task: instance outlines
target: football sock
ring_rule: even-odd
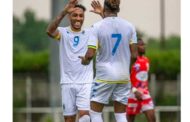
[[[96,112],[92,110],[90,110],[90,112],[91,122],[103,122],[102,116],[102,112]]]
[[[117,122],[127,122],[127,120],[126,113],[114,113],[116,121]]]
[[[79,122],[90,122],[90,116],[88,115],[83,115],[83,116],[79,118]]]

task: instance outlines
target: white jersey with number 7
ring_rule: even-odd
[[[130,74],[129,72],[131,55],[130,50],[130,43],[137,43],[136,31],[134,26],[132,24],[125,20],[118,17],[107,17],[102,20],[94,24],[91,29],[95,37],[98,42],[98,49],[96,59],[96,79],[102,81],[115,82],[117,83],[130,81]]]

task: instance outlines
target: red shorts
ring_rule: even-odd
[[[139,101],[137,99],[133,98],[129,98],[128,101],[127,108],[126,106],[126,111],[128,115],[135,115],[147,110],[154,109],[154,105],[152,99],[150,98],[145,100]]]

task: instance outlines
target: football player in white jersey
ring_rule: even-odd
[[[79,122],[90,122],[89,109],[90,111],[90,95],[91,87],[93,79],[93,70],[92,63],[90,63],[90,65],[85,66],[81,64],[81,60],[77,57],[80,55],[85,55],[86,52],[88,48],[92,48],[95,49],[97,45],[90,41],[92,39],[88,30],[84,30],[81,28],[84,20],[84,16],[85,8],[84,6],[78,4],[77,0],[70,0],[68,3],[61,12],[49,25],[47,29],[47,34],[51,37],[57,40],[59,45],[60,63],[60,65],[61,81],[60,81],[62,93],[62,105],[65,122],[75,122],[77,112],[79,115]],[[70,22],[70,26],[66,27],[58,27],[60,23],[62,20],[67,14]]]
[[[90,114],[92,122],[103,122],[102,115],[102,111],[105,104],[108,104],[110,97],[114,102],[114,109],[115,117],[117,122],[127,122],[125,110],[129,95],[131,86],[130,79],[130,63],[132,60],[132,64],[136,60],[137,54],[137,40],[135,27],[127,21],[117,16],[117,14],[119,11],[120,0],[104,0],[103,14],[101,14],[104,18],[104,19],[96,23],[92,26],[92,31],[95,37],[98,42],[98,46],[96,58],[96,76],[92,87],[91,96],[91,109]],[[89,49],[84,57],[80,57],[82,64],[87,65],[91,62],[90,61],[95,54],[95,49]],[[92,7],[98,6],[98,2],[95,1],[92,5]]]

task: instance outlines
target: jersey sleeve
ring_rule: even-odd
[[[61,27],[58,27],[57,29],[58,33],[56,33],[56,34],[53,38],[58,41],[60,41],[61,37]]]
[[[90,34],[88,42],[88,48],[90,48],[97,49],[98,47],[98,40],[97,36],[98,38],[97,33],[97,26],[95,24],[91,26],[90,28],[90,32],[89,36]]]
[[[57,38],[53,38],[57,40],[58,44],[62,41],[64,40],[64,36],[66,32],[66,28],[64,27],[58,27],[57,30],[59,31],[59,35],[57,35]]]
[[[136,30],[134,26],[132,26],[132,32],[130,42],[130,44],[137,43],[137,37]]]
[[[98,29],[97,25],[98,27],[97,23],[95,24],[93,24],[90,28],[91,33],[96,37],[97,37],[98,33]]]
[[[90,34],[88,42],[88,48],[98,49],[97,48],[97,42],[98,44],[96,37],[92,34]]]

